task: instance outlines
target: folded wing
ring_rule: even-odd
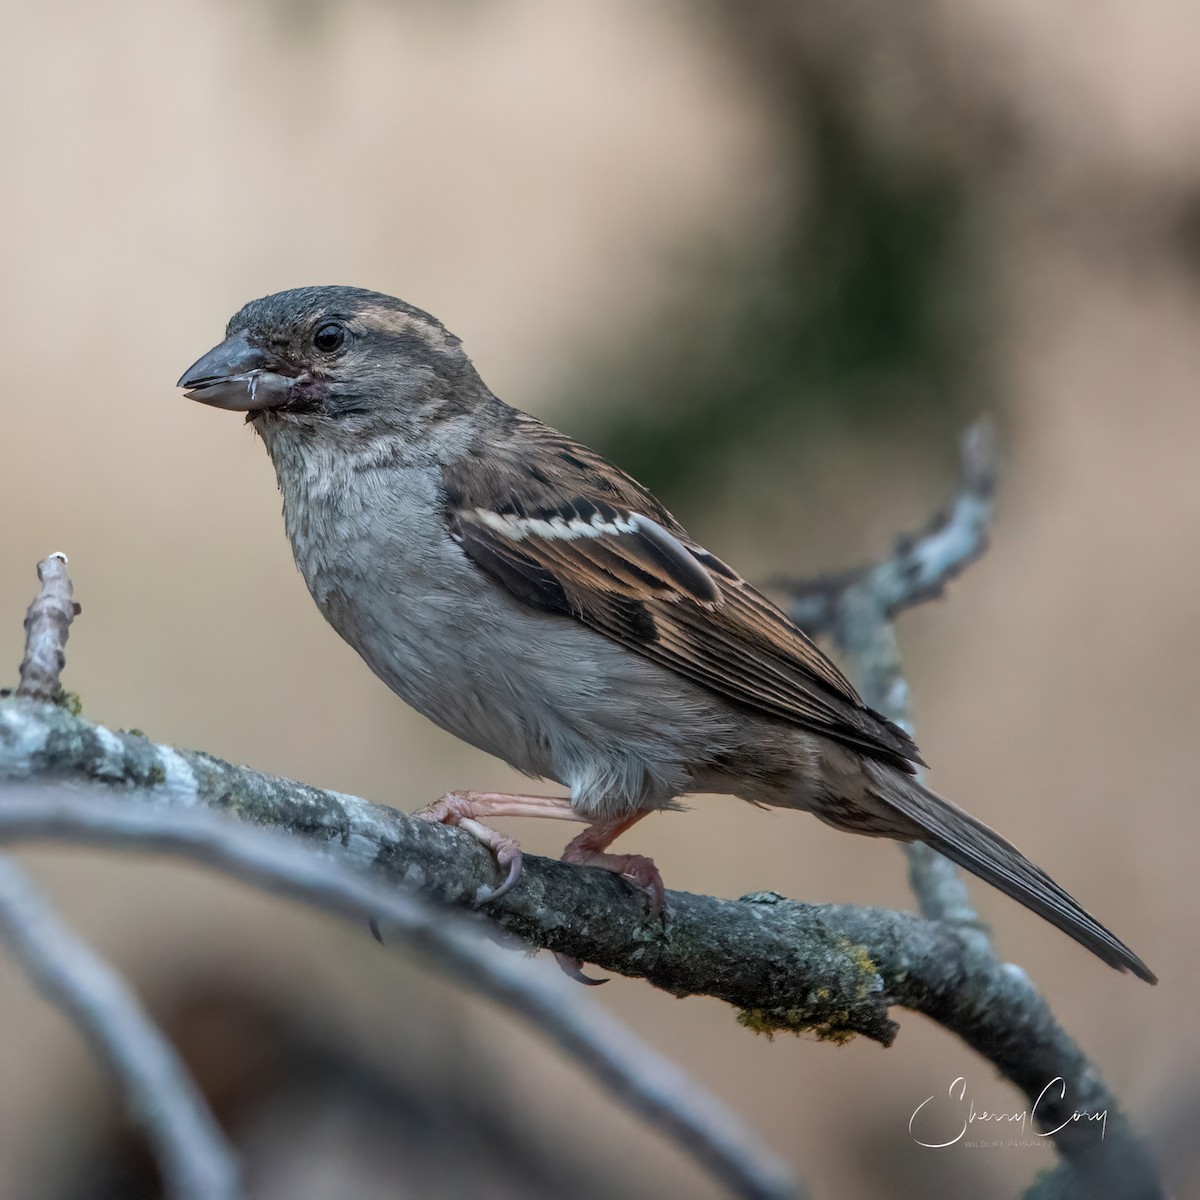
[[[691,541],[676,521],[637,483],[588,450],[524,414],[514,414],[509,435],[499,447],[489,443],[487,459],[465,458],[444,471],[450,533],[474,562],[527,605],[575,619],[727,700],[836,740],[910,772],[920,760],[915,746],[905,732],[865,706],[839,670],[781,611],[720,560]]]

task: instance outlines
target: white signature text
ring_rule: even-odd
[[[980,1124],[1019,1125],[1023,1135],[1039,1117],[1039,1105],[1047,1109],[1051,1102],[1065,1100],[1067,1087],[1063,1077],[1055,1077],[1044,1087],[1031,1107],[1016,1111],[997,1111],[978,1108],[974,1098],[967,1095],[966,1078],[960,1076],[952,1082],[947,1092],[950,1105],[940,1104],[930,1108],[936,1096],[929,1096],[915,1108],[909,1122],[909,1130],[914,1141],[925,1148],[944,1148],[960,1142],[972,1127]],[[1084,1122],[1099,1124],[1101,1140],[1106,1135],[1107,1109],[1093,1112],[1074,1111],[1053,1128],[1032,1130],[1033,1136],[1046,1138],[1054,1136],[1069,1125]]]

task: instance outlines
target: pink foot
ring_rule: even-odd
[[[597,867],[611,871],[629,880],[648,894],[650,898],[652,915],[658,916],[665,910],[665,888],[661,874],[653,860],[645,856],[633,854],[611,854],[603,852],[563,854],[562,861],[579,865]]]
[[[661,874],[653,860],[643,855],[607,853],[607,848],[619,835],[647,814],[642,810],[616,821],[594,824],[580,834],[569,843],[563,852],[562,861],[578,865],[599,867],[623,876],[650,895],[652,915],[658,916],[665,910],[665,889]]]
[[[519,845],[513,838],[506,836],[475,819],[480,807],[470,792],[451,792],[412,815],[418,819],[461,829],[471,835],[491,852],[501,870],[505,873],[503,881],[494,889],[481,888],[474,899],[474,907],[478,908],[498,900],[511,891],[519,879],[522,863],[522,852]]]
[[[497,901],[511,890],[519,878],[522,860],[521,849],[516,841],[481,823],[479,819],[492,816],[509,817],[549,817],[579,821],[584,819],[574,812],[570,800],[562,797],[554,797],[470,791],[449,792],[439,800],[413,814],[416,818],[460,828],[470,834],[491,851],[500,867],[506,871],[504,881],[494,890],[481,889],[475,900],[476,907]]]

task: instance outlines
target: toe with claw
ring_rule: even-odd
[[[562,861],[577,865],[601,867],[624,877],[649,894],[651,914],[656,917],[665,913],[665,889],[660,871],[651,858],[642,855],[608,853],[607,848],[618,836],[648,813],[640,809],[629,816],[613,821],[593,824],[570,842],[564,850]]]
[[[554,952],[554,959],[561,970],[571,979],[586,986],[598,986],[608,982],[608,978],[597,978],[586,975],[584,971],[584,963],[579,959],[561,952]]]
[[[494,816],[544,816],[580,820],[571,807],[570,801],[564,798],[467,791],[449,793],[412,815],[418,819],[459,828],[470,834],[491,852],[504,875],[503,881],[494,889],[481,888],[475,899],[475,907],[496,902],[512,890],[521,875],[522,855],[518,842],[482,823],[479,818]]]

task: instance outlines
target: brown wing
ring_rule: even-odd
[[[589,450],[526,415],[515,412],[482,456],[470,456],[444,470],[449,531],[478,566],[531,606],[573,618],[730,701],[837,740],[907,770],[922,760],[905,732],[865,706],[836,666],[774,605],[716,557],[691,541],[676,521],[641,486]]]

